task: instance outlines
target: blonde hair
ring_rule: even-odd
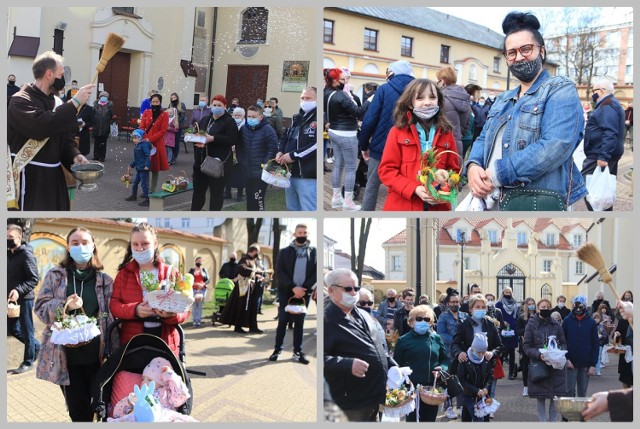
[[[408,324],[412,324],[415,320],[416,316],[430,317],[430,323],[434,323],[435,319],[435,315],[431,307],[424,305],[418,305],[413,308],[409,313],[407,321]]]
[[[476,303],[479,302],[483,302],[486,306],[487,302],[487,301],[485,297],[480,294],[474,294],[469,297],[469,310],[473,309]]]

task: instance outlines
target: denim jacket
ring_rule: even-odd
[[[460,311],[458,313],[458,319],[456,320],[450,310],[447,310],[440,315],[437,322],[437,332],[443,340],[448,355],[451,359],[451,344],[456,333],[459,325],[468,317],[467,313]]]
[[[545,69],[522,97],[518,100],[519,86],[504,93],[496,99],[489,112],[486,122],[480,135],[473,145],[466,167],[472,162],[486,169],[488,161],[496,143],[496,137],[501,127],[505,125],[503,140],[497,144],[502,144],[502,158],[496,161],[494,174],[501,185],[506,188],[523,187],[529,189],[540,189],[558,192],[565,201],[569,190],[569,177],[572,176],[569,205],[586,196],[587,191],[579,168],[575,164],[571,173],[572,154],[582,139],[584,123],[580,100],[574,84],[568,78],[557,76],[551,77]]]

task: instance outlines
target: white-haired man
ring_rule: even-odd
[[[405,305],[397,299],[397,290],[390,288],[392,289],[388,289],[386,294],[387,298],[381,302],[378,308],[377,317],[376,317],[382,327],[386,329],[389,324],[393,327],[394,318],[396,311],[400,310]]]

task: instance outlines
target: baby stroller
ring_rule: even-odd
[[[141,374],[146,366],[153,358],[162,357],[170,362],[175,373],[179,375],[188,388],[190,397],[177,411],[188,416],[191,412],[193,395],[189,373],[200,375],[207,375],[198,371],[188,371],[185,367],[184,332],[180,326],[176,325],[180,338],[179,357],[176,357],[165,341],[156,336],[144,333],[135,336],[124,346],[112,353],[110,341],[113,330],[121,324],[123,320],[117,320],[108,327],[105,340],[105,361],[93,380],[92,387],[92,397],[91,401],[96,420],[107,421],[108,411],[116,404],[111,404],[111,399],[114,376],[121,371],[127,371]]]
[[[217,311],[213,314],[213,324],[215,325],[216,321],[220,318],[225,305],[232,292],[235,285],[231,279],[226,278],[222,278],[215,284],[214,295],[214,299],[217,307]]]

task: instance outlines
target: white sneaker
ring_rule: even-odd
[[[342,208],[344,204],[344,200],[342,196],[342,192],[341,188],[333,188],[333,193],[331,203],[332,208]]]
[[[448,407],[445,413],[445,415],[446,417],[451,420],[452,419],[456,419],[458,418],[458,414],[454,411],[452,407]]]
[[[361,210],[361,205],[355,204],[353,200],[353,192],[345,192],[345,194],[342,207],[343,211],[357,211]]]
[[[525,386],[523,389],[522,396],[528,396],[528,387]]]
[[[333,157],[330,157],[326,159],[326,163],[331,164],[335,163],[334,162],[334,161]]]

